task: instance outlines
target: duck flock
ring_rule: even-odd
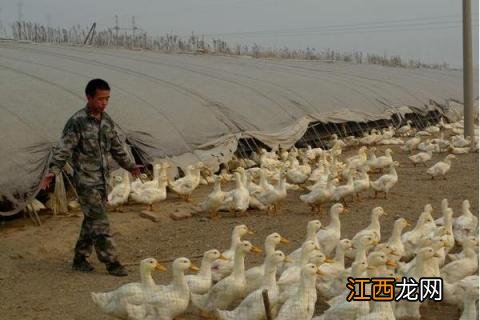
[[[151,276],[154,270],[165,271],[165,267],[151,257],[140,262],[141,282],[126,284],[110,292],[91,294],[94,303],[104,312],[120,319],[179,319],[191,304],[200,317],[212,319],[233,319],[244,320],[267,319],[262,292],[267,289],[272,319],[284,320],[337,319],[420,319],[420,305],[436,303],[429,301],[346,301],[350,291],[347,287],[348,278],[393,278],[398,282],[405,278],[418,280],[428,277],[441,277],[443,281],[443,301],[461,309],[461,319],[478,319],[477,306],[479,285],[478,272],[478,213],[471,213],[469,199],[464,200],[461,208],[451,208],[446,198],[441,203],[441,218],[434,221],[432,204],[426,204],[412,230],[403,232],[411,224],[404,218],[396,219],[390,238],[381,239],[381,219],[386,213],[382,207],[372,208],[370,224],[349,239],[342,238],[340,215],[370,192],[373,197],[386,197],[399,180],[396,169],[399,164],[390,148],[377,155],[375,146],[399,144],[402,151],[410,153],[409,159],[413,165],[423,165],[431,179],[446,178],[455,155],[478,151],[478,139],[466,139],[461,136],[464,122],[446,123],[442,121],[418,132],[409,123],[397,129],[390,127],[381,131],[376,129],[360,138],[348,137],[342,140],[333,134],[330,149],[310,148],[269,151],[261,149],[249,158],[234,158],[218,173],[202,163],[189,166],[183,178],[170,179],[168,163],[154,164],[154,179],[147,181],[146,176],[131,182],[128,172],[114,178],[114,186],[108,197],[111,206],[118,209],[129,201],[141,203],[153,210],[153,204],[167,199],[167,188],[186,201],[191,201],[191,195],[200,184],[214,184],[212,192],[196,207],[213,219],[227,215],[246,216],[249,209],[262,210],[268,215],[276,215],[289,189],[304,191],[299,199],[310,206],[312,214],[319,214],[325,206],[329,209],[329,224],[323,227],[320,220],[308,221],[303,245],[287,255],[276,248],[289,241],[276,232],[266,236],[263,250],[243,239],[253,232],[245,225],[238,225],[233,228],[230,249],[223,251],[211,249],[204,253],[200,268],[184,257],[175,259],[172,264],[173,277],[168,285],[157,285]],[[246,270],[244,262],[246,255],[262,253],[266,256],[263,263]],[[314,315],[318,298],[330,306],[320,315]],[[445,153],[444,159],[434,164],[429,163],[433,153]],[[357,148],[354,156],[346,157],[341,153],[348,148]],[[234,189],[222,191],[222,184],[234,181]],[[370,179],[371,173],[377,173],[378,178]],[[187,269],[198,273],[185,275]],[[368,284],[365,292],[372,292]]]

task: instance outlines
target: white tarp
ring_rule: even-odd
[[[239,137],[254,137],[270,146],[290,146],[302,136],[311,121],[335,122],[352,121],[367,121],[389,117],[393,113],[404,113],[411,109],[424,110],[431,100],[444,105],[450,99],[462,101],[462,72],[453,70],[408,69],[366,65],[278,60],[260,60],[248,58],[205,55],[167,54],[123,50],[0,42],[0,127],[2,131],[0,169],[0,194],[8,196],[15,195],[21,198],[38,184],[51,146],[58,140],[66,120],[85,104],[83,91],[88,80],[98,77],[107,80],[112,88],[110,105],[107,110],[129,140],[152,158],[169,157],[182,164],[198,159],[207,160],[213,151],[224,160],[234,153]]]

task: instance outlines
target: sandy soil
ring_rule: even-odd
[[[79,230],[82,216],[53,217],[47,212],[42,215],[43,226],[34,228],[28,219],[19,219],[2,223],[0,230],[0,241],[2,249],[0,253],[0,319],[16,319],[112,319],[100,313],[90,298],[89,291],[106,291],[139,279],[137,267],[133,265],[129,267],[130,275],[124,278],[117,278],[107,275],[103,266],[95,258],[91,259],[96,268],[95,273],[85,274],[71,271],[70,266],[74,246]],[[125,263],[133,263],[150,256],[163,260],[181,256],[192,257],[200,255],[209,248],[227,249],[229,245],[231,231],[234,225],[243,223],[255,230],[256,234],[248,239],[261,246],[265,236],[274,231],[293,241],[290,245],[278,248],[288,253],[300,245],[304,236],[306,223],[312,219],[307,206],[298,199],[300,192],[291,191],[277,217],[266,217],[262,212],[250,211],[248,217],[239,218],[227,217],[212,222],[200,214],[190,219],[181,221],[167,221],[155,223],[140,217],[139,212],[144,208],[136,205],[129,206],[127,212],[109,214],[121,261]],[[426,203],[433,203],[435,217],[440,216],[439,208],[441,199],[448,198],[455,215],[459,214],[462,200],[469,198],[473,212],[478,212],[478,154],[461,155],[454,161],[447,180],[430,180],[423,167],[414,168],[404,152],[394,146],[394,158],[400,162],[399,173],[399,183],[393,188],[389,199],[367,199],[353,204],[347,214],[341,216],[342,226],[342,237],[350,237],[369,223],[370,210],[376,206],[382,206],[389,215],[382,217],[382,238],[389,237],[395,219],[401,216],[415,221]],[[422,319],[458,319],[459,313],[456,309],[442,303],[437,303],[422,307]],[[158,210],[164,212],[192,210],[190,205],[182,203],[175,195],[170,195],[168,200],[158,205]],[[207,195],[212,187],[203,186],[194,193],[193,202],[198,202]],[[170,277],[170,273],[158,274],[154,275],[158,283],[166,283]],[[248,265],[260,263],[261,256],[248,256],[247,261]],[[325,304],[319,299],[317,306],[317,314],[324,310]],[[187,315],[187,319],[197,319],[193,309]],[[324,224],[328,224],[328,217],[320,216]],[[444,155],[434,155],[434,160],[441,159]],[[199,265],[198,258],[193,260]]]

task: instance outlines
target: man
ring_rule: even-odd
[[[73,181],[84,216],[79,237],[76,245],[72,269],[84,272],[91,272],[94,268],[87,260],[95,246],[98,259],[105,264],[109,274],[116,276],[127,276],[128,272],[120,263],[115,253],[115,246],[111,234],[105,205],[107,200],[107,182],[108,168],[107,157],[109,152],[120,166],[129,171],[136,177],[140,174],[140,166],[136,165],[125,150],[124,145],[120,140],[113,121],[105,111],[110,97],[110,87],[106,81],[99,79],[93,79],[87,85],[85,91],[87,102],[86,107],[75,113],[66,123],[60,142],[54,150],[49,172],[42,182],[42,188],[46,189],[56,175],[64,166],[67,160],[71,161],[74,171]]]

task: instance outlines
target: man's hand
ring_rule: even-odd
[[[41,182],[41,190],[46,190],[55,177],[55,174],[51,172],[49,172],[43,179]]]
[[[141,173],[140,169],[144,167],[143,165],[135,165],[135,167],[134,168],[130,170],[130,172],[134,178],[135,178],[139,177]]]

